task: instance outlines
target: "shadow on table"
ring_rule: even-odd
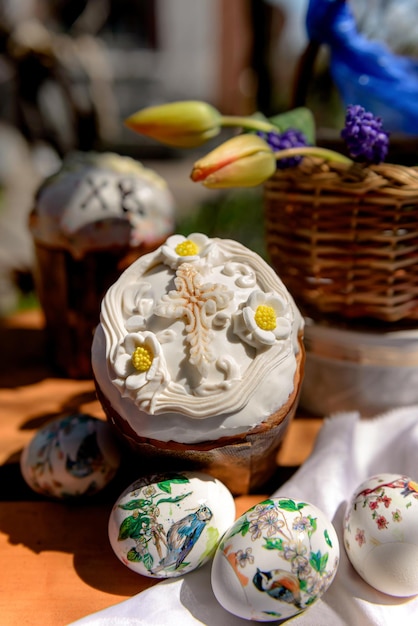
[[[45,344],[45,335],[42,329],[13,327],[4,326],[0,322],[0,342],[2,355],[0,371],[0,387],[7,388],[13,388],[36,383],[53,374],[47,362]]]
[[[5,534],[11,546],[23,546],[36,554],[47,552],[59,552],[73,555],[74,569],[79,577],[88,585],[104,592],[128,597],[137,593],[152,583],[149,579],[142,577],[125,567],[114,554],[108,539],[107,529],[109,516],[114,502],[127,485],[127,470],[124,466],[109,485],[96,495],[71,501],[56,501],[42,496],[31,491],[22,479],[18,460],[0,466],[0,483],[3,487],[0,508],[0,533]]]
[[[32,502],[12,503],[0,506],[0,531],[9,536],[9,543],[14,546],[23,545],[36,554],[47,552],[59,552],[73,555],[74,569],[79,577],[87,584],[106,593],[120,595],[128,597],[151,585],[150,582],[127,568],[115,556],[110,546],[107,535],[107,525],[110,506],[88,504],[75,506],[63,503],[42,503],[38,506]]]

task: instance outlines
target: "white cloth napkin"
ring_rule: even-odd
[[[340,539],[341,559],[337,574],[329,590],[315,605],[290,621],[296,626],[410,626],[418,624],[418,596],[407,599],[388,596],[373,589],[358,576],[347,559],[342,540],[342,522],[346,505],[356,487],[365,479],[379,472],[402,473],[418,480],[418,405],[395,410],[374,418],[362,419],[358,413],[343,413],[326,418],[317,438],[312,454],[291,478],[272,495],[306,500],[318,507],[332,520]],[[209,564],[180,578],[166,580],[121,603],[74,622],[73,626],[245,626],[251,622],[230,615],[218,604],[211,590]]]

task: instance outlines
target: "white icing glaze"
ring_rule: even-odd
[[[181,257],[176,251],[177,245],[185,241],[184,236],[174,235],[156,251],[140,258],[128,268],[106,294],[102,304],[101,322],[95,334],[92,353],[93,368],[98,384],[115,409],[139,435],[165,441],[188,443],[210,440],[245,432],[261,423],[284,404],[293,390],[299,336],[303,327],[303,319],[282,282],[271,268],[260,257],[237,242],[193,234],[186,239],[194,243],[196,254]],[[137,346],[148,349],[153,357],[150,368],[143,373],[135,369],[131,357]],[[257,305],[267,306],[275,319],[275,329],[263,331],[254,320]]]
[[[75,257],[80,256],[87,250],[106,248],[110,246],[137,246],[143,243],[150,245],[161,240],[174,231],[174,201],[165,181],[157,174],[129,157],[123,157],[113,153],[74,153],[66,158],[60,171],[46,181],[39,190],[30,228],[36,240],[50,245],[67,248]]]

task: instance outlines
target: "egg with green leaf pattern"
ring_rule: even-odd
[[[129,568],[142,575],[157,578],[165,578],[181,576],[199,567],[212,558],[221,537],[235,519],[235,503],[230,491],[218,480],[201,472],[172,472],[146,476],[131,484],[120,496],[114,505],[109,518],[108,532],[111,545],[117,557]]]
[[[274,497],[257,504],[241,516],[224,535],[214,557],[211,574],[212,589],[218,601],[227,611],[241,618],[258,621],[274,621],[291,617],[309,608],[327,591],[335,576],[339,560],[339,541],[333,525],[317,507],[309,503],[287,497]]]

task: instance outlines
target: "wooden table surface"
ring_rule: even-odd
[[[19,460],[22,449],[40,427],[49,420],[63,413],[80,411],[104,418],[103,413],[95,395],[93,381],[77,381],[56,377],[45,360],[43,321],[40,311],[31,311],[1,320],[0,325],[1,364],[0,370],[0,626],[64,626],[77,619],[120,602],[158,582],[134,573],[119,562],[110,547],[107,536],[107,522],[112,505],[121,492],[137,476],[127,476],[123,469],[106,490],[82,503],[55,502],[37,495],[26,486],[20,474]],[[298,414],[291,424],[277,459],[276,488],[285,481],[306,458],[311,450],[322,420]],[[237,516],[267,496],[268,492],[235,498]]]

